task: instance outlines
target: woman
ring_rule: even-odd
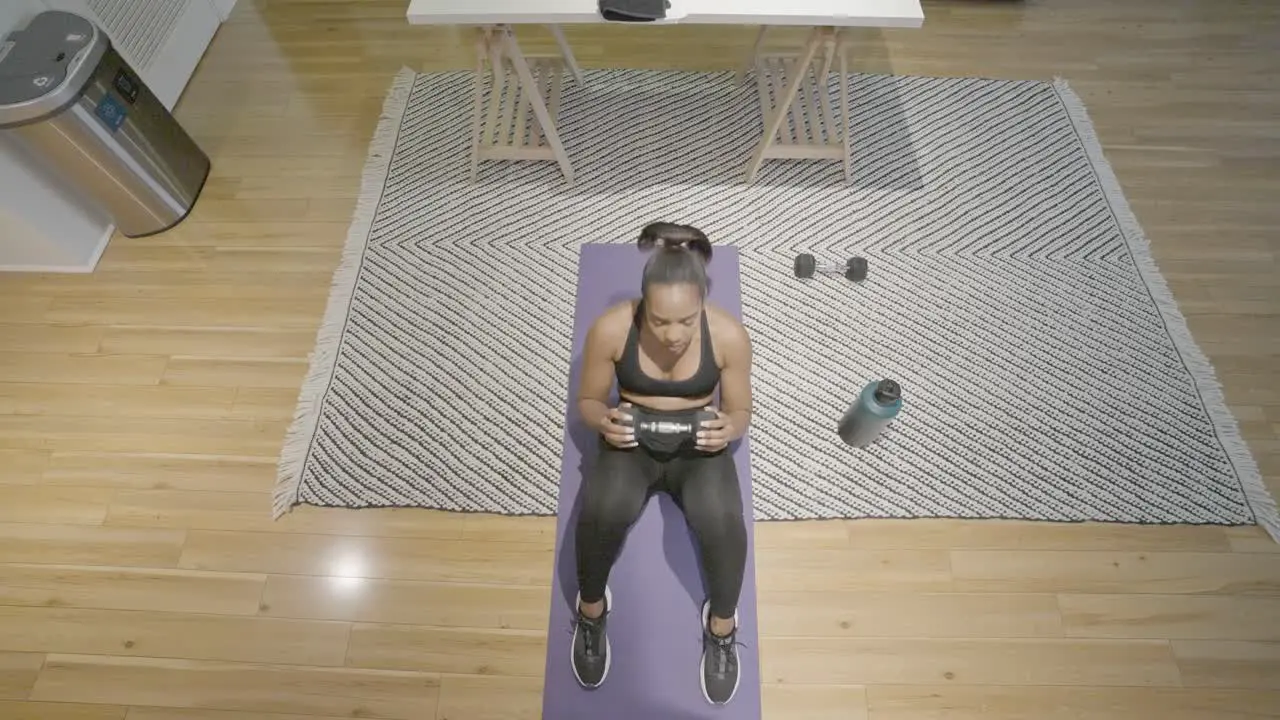
[[[746,434],[751,418],[752,393],[750,383],[751,345],[745,329],[735,317],[707,301],[708,281],[706,267],[713,251],[707,236],[693,227],[656,222],[643,228],[638,245],[654,252],[644,267],[640,298],[609,307],[593,325],[586,338],[578,406],[582,419],[601,434],[599,454],[586,480],[576,536],[579,587],[572,656],[574,674],[585,687],[595,687],[605,680],[610,664],[606,620],[613,603],[606,582],[628,530],[639,517],[652,491],[668,491],[682,510],[698,542],[702,568],[710,589],[702,608],[703,628],[702,687],[709,703],[727,703],[737,689],[736,610],[746,561],[746,530],[736,467],[726,446]],[[694,441],[668,453],[640,445],[629,423],[628,410],[637,407],[666,419],[692,420],[701,409],[714,409],[717,418],[703,421]],[[615,377],[618,383],[620,407],[607,406]],[[720,390],[720,409],[709,407],[717,386]]]

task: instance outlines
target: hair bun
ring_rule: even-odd
[[[637,245],[643,250],[648,250],[660,245],[665,251],[688,251],[697,255],[705,262],[709,262],[712,255],[711,242],[702,231],[692,226],[666,222],[653,222],[642,229]]]

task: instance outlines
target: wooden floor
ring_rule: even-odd
[[[296,397],[354,203],[368,141],[394,70],[469,67],[467,33],[407,27],[404,1],[241,0],[195,77],[178,113],[214,158],[214,175],[193,217],[176,231],[146,240],[115,240],[91,277],[0,275],[0,718],[58,720],[297,720],[321,718],[492,720],[539,717],[554,527],[552,519],[500,519],[425,512],[299,510],[277,523],[268,518],[274,463]],[[765,717],[807,720],[1210,719],[1280,717],[1280,548],[1256,529],[1115,527],[921,521],[760,524],[757,530]],[[1103,142],[1196,336],[1216,365],[1229,401],[1274,492],[1280,490],[1280,264],[1280,4],[1241,0],[959,0],[928,3],[926,29],[862,33],[853,66],[860,71],[1070,80],[1088,104]],[[609,28],[568,30],[582,64],[731,69],[751,46],[753,28]],[[531,28],[528,47],[551,48],[549,36]]]

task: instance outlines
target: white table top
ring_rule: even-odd
[[[671,5],[664,20],[647,23],[611,22],[625,27],[679,24],[710,24],[899,27],[914,28],[923,25],[924,16],[919,0],[670,0]],[[411,0],[407,14],[409,24],[585,24],[607,22],[599,15],[598,0]]]

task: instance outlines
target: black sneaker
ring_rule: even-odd
[[[722,637],[715,636],[710,630],[710,605],[708,599],[702,607],[703,651],[701,666],[701,686],[705,698],[712,704],[726,704],[735,696],[740,677],[736,638],[738,617],[736,611],[734,615],[734,629],[728,636]]]
[[[606,620],[612,609],[611,591],[606,586],[605,593],[605,608],[601,616],[595,619],[586,618],[580,611],[581,602],[579,593],[575,598],[574,612],[575,616],[573,638],[571,645],[571,662],[574,674],[578,682],[586,688],[595,688],[604,681],[608,673],[611,659],[609,642],[606,631]]]

